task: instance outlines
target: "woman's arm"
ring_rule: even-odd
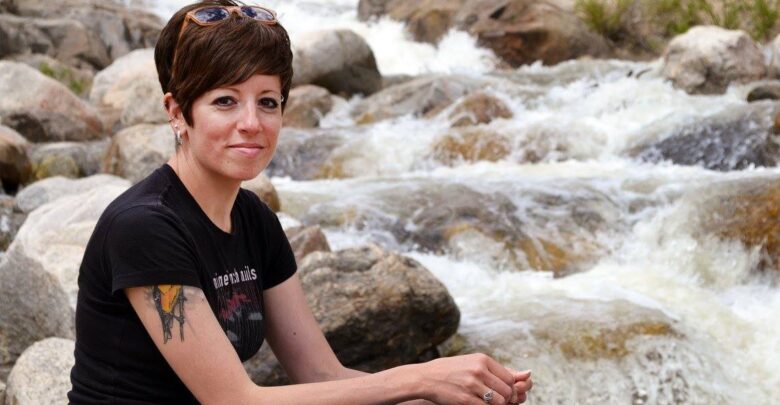
[[[333,381],[275,387],[257,387],[250,379],[200,289],[186,286],[150,286],[125,289],[126,294],[158,349],[182,381],[201,403],[270,404],[278,405],[307,403],[311,405],[344,404],[392,404],[415,399],[426,399],[443,404],[484,404],[480,396],[491,388],[496,392],[491,405],[505,405],[504,398],[512,395],[513,375],[502,366],[483,354],[441,359],[422,364],[402,366],[382,372]],[[322,371],[313,374],[321,376]],[[301,316],[291,313],[291,317]]]

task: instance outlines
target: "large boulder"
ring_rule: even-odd
[[[72,92],[80,97],[85,98],[89,93],[94,75],[93,69],[87,68],[78,68],[43,54],[18,54],[7,59],[16,62],[23,63],[58,81],[70,89]]]
[[[446,287],[418,262],[383,250],[374,244],[365,247],[345,250],[333,253],[318,252],[308,255],[301,264],[299,271],[308,302],[322,330],[341,362],[346,366],[373,372],[404,364],[438,357],[436,346],[455,333],[459,323],[460,313]],[[272,367],[257,361],[263,357],[262,353],[248,362],[247,367],[254,380],[259,382],[268,379],[270,369],[280,370],[278,363]]]
[[[157,76],[154,60],[154,48],[136,50],[115,60],[112,64],[95,76],[89,98],[91,103],[99,109],[104,118],[104,122],[108,128],[126,127],[142,123],[162,123],[167,122],[167,116],[162,103],[162,89]]]
[[[59,198],[38,208],[28,216],[7,252],[0,261],[0,309],[0,367],[12,364],[30,344],[47,337],[73,338],[78,271],[87,244],[99,217],[107,205],[128,187],[127,182],[121,187],[109,181],[102,185],[94,187],[88,192]]]
[[[327,163],[334,150],[346,142],[346,136],[336,131],[330,130],[310,130],[295,128],[283,128],[280,134],[275,156],[266,169],[265,173],[269,176],[288,176],[296,180],[307,180],[325,177]]]
[[[62,18],[77,21],[81,23],[100,38],[100,43],[109,57],[109,62],[135,49],[149,47],[153,47],[162,28],[163,24],[159,17],[151,12],[138,9],[129,9],[122,3],[97,0],[62,0],[58,2],[56,7],[52,7],[50,2],[45,0],[10,0],[9,7],[12,13],[20,15],[47,18]],[[105,67],[108,63],[98,67]]]
[[[484,86],[486,81],[463,76],[439,76],[423,77],[387,88],[363,100],[352,109],[352,115],[358,123],[364,124],[411,114],[416,116],[433,115],[441,111],[460,98]]]
[[[33,166],[34,178],[38,180],[59,175],[73,178],[90,176],[96,174],[101,170],[102,162],[111,141],[107,139],[98,141],[86,142],[59,142],[35,145],[31,149],[30,158]]]
[[[573,12],[572,7],[564,7],[554,1],[521,0],[406,0],[362,0],[357,7],[361,18],[383,15],[406,22],[407,29],[416,40],[436,43],[449,30],[454,28],[466,31],[477,37],[480,45],[491,49],[506,62],[515,67],[540,61],[546,64],[554,64],[583,56],[609,56],[610,50],[605,39],[589,30]]]
[[[294,56],[293,63],[294,72],[293,85],[314,84],[328,89],[331,93],[349,96],[356,94],[362,94],[369,95],[379,90],[382,85],[382,77],[378,70],[373,52],[365,40],[351,30],[312,31],[297,37],[293,45]]]
[[[117,175],[136,183],[150,174],[166,162],[175,151],[174,139],[169,125],[165,124],[161,125],[142,124],[124,129],[114,136],[107,155],[104,167],[105,172]]]
[[[59,338],[50,338],[37,342],[28,348],[17,361],[8,378],[6,392],[6,403],[17,405],[53,404],[67,402],[67,393],[71,390],[70,371],[75,363],[74,353],[75,345],[74,340]]]
[[[469,328],[462,328],[460,333],[440,347],[443,355],[457,355],[479,352],[489,354],[508,367],[533,370],[534,380],[547,383],[534,385],[531,397],[540,403],[580,403],[583,397],[593,399],[590,403],[663,404],[698,402],[705,403],[723,403],[740,402],[729,394],[728,389],[718,390],[730,371],[715,351],[708,351],[712,346],[710,342],[687,330],[674,314],[661,309],[639,305],[633,300],[603,298],[591,300],[568,298],[559,293],[522,299],[499,300]],[[610,381],[610,387],[621,387],[605,390],[593,381]],[[571,290],[576,290],[576,280],[572,280]]]
[[[708,169],[722,171],[739,170],[755,166],[774,167],[780,162],[780,149],[774,132],[775,124],[773,119],[780,111],[780,103],[764,102],[730,108],[723,112],[693,123],[688,123],[671,128],[663,121],[649,128],[639,142],[628,151],[629,155],[645,161],[655,162],[666,160],[682,165],[698,165]]]
[[[0,101],[0,117],[5,125],[12,127],[32,142],[69,141],[80,141],[98,139],[103,136],[103,127],[95,109],[77,97],[67,87],[24,64],[0,61],[0,94],[4,94]]]
[[[284,125],[290,127],[313,128],[318,127],[322,118],[330,112],[334,105],[334,98],[327,89],[313,85],[303,85],[295,88],[290,91],[289,100],[286,105],[284,113]]]
[[[27,182],[31,177],[31,165],[27,151],[30,145],[25,138],[11,128],[0,125],[0,185],[2,185],[10,190],[14,191],[21,185]]]
[[[100,68],[110,63],[109,55],[96,34],[80,22],[61,18],[53,19],[48,19],[0,14],[0,42],[0,57],[18,54],[34,53],[45,54],[65,63],[77,67],[83,67]]]
[[[731,83],[744,83],[764,78],[767,72],[763,53],[747,33],[740,31],[727,30],[716,26],[698,26],[691,29],[684,34],[674,38],[669,44],[663,56],[664,62],[662,74],[677,87],[693,94],[722,94]]]
[[[76,180],[60,177],[53,177],[38,181],[26,187],[17,194],[15,206],[20,211],[24,213],[29,213],[43,205],[62,197],[79,194],[82,194],[94,189],[107,186],[116,187],[129,187],[130,183],[126,180],[114,176],[103,174],[100,174]]]

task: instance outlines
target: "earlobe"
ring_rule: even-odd
[[[166,111],[169,118],[169,122],[180,118],[181,110],[180,106],[174,98],[171,92],[167,92],[163,97],[163,105]]]

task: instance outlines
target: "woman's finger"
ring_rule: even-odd
[[[533,382],[530,378],[524,381],[519,381],[514,384],[515,389],[519,392],[526,392],[531,390],[533,386]]]
[[[483,403],[494,405],[503,405],[508,403],[505,396],[487,386],[485,386],[483,391],[477,393],[478,398],[483,401]]]

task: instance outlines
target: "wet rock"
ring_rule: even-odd
[[[103,128],[95,110],[76,96],[62,84],[23,64],[11,62],[0,61],[0,92],[5,96],[0,99],[0,115],[4,124],[13,128],[32,142],[63,141],[80,141],[98,139],[103,135]],[[25,86],[18,85],[25,82]]]
[[[414,260],[384,251],[374,244],[365,247],[330,253],[320,252],[309,254],[301,264],[299,271],[307,299],[320,326],[341,362],[346,366],[368,371],[378,371],[403,364],[420,361],[421,357],[428,360],[437,345],[456,332],[460,317],[460,313],[448,291],[427,269]],[[253,379],[257,381],[268,377],[252,371],[263,367],[257,355],[247,366]]]
[[[7,404],[30,405],[47,403],[51,404],[65,402],[67,401],[67,393],[71,390],[70,371],[75,363],[74,353],[75,342],[69,339],[55,338],[49,338],[32,344],[21,356],[12,370],[7,382],[6,398]]]
[[[690,216],[687,224],[696,236],[714,235],[722,239],[739,241],[749,248],[758,249],[760,254],[760,261],[756,270],[780,272],[780,213],[778,209],[780,202],[780,180],[775,175],[735,181],[724,181],[691,191],[682,198],[697,209]]]
[[[298,226],[285,229],[285,233],[292,247],[297,263],[302,263],[302,260],[309,254],[313,252],[331,252],[330,246],[325,235],[319,226],[316,225],[312,226]]]
[[[498,118],[508,119],[513,117],[512,113],[508,106],[501,100],[484,92],[476,92],[467,96],[456,104],[452,111],[448,114],[448,118],[454,127],[472,126],[480,124],[487,124]]]
[[[486,84],[475,79],[459,76],[435,76],[419,78],[402,84],[387,88],[363,100],[353,109],[352,114],[357,123],[365,124],[387,119],[411,114],[416,116],[429,115],[434,115],[465,95],[476,90]]]
[[[161,125],[142,124],[124,129],[115,135],[109,148],[104,165],[105,172],[117,175],[136,183],[150,174],[166,162],[175,151],[173,135],[169,125],[165,124]]]
[[[713,170],[723,171],[740,170],[753,166],[762,166],[769,167],[776,166],[780,157],[780,148],[775,139],[773,118],[780,109],[780,104],[763,102],[730,108],[724,112],[691,124],[687,124],[669,129],[663,122],[649,129],[643,140],[629,150],[628,155],[647,161],[654,162],[668,160],[676,164],[687,165],[697,165]]]
[[[386,15],[396,20],[405,22],[407,31],[411,33],[413,38],[417,41],[437,43],[452,26],[454,17],[463,5],[464,0],[424,0],[415,2],[394,0],[389,1],[361,0],[358,5],[358,15],[361,20],[366,20],[370,18]]]
[[[716,354],[708,351],[709,343],[687,333],[681,323],[660,310],[641,306],[626,300],[580,300],[551,295],[535,302],[529,300],[501,305],[483,315],[478,326],[461,327],[460,333],[440,347],[443,356],[481,352],[491,355],[504,364],[515,369],[532,369],[535,381],[550,381],[535,386],[532,392],[534,400],[543,403],[576,403],[586,396],[600,403],[632,403],[640,393],[647,398],[647,403],[687,403],[694,397],[708,403],[729,402],[721,393],[713,392],[710,383],[713,379],[726,378],[727,371]],[[593,378],[622,388],[618,390],[608,390],[592,385]]]
[[[74,67],[84,67],[99,68],[110,63],[109,55],[95,32],[91,31],[83,24],[77,21],[62,18],[48,19],[29,17],[21,17],[5,14],[0,14],[0,38],[4,39],[0,48],[0,57],[18,54],[34,53],[45,54]]]
[[[18,187],[28,182],[31,177],[31,165],[27,151],[29,144],[25,138],[11,128],[0,125],[0,184],[9,191],[15,192]]]
[[[75,94],[81,97],[86,97],[90,90],[94,76],[94,72],[89,68],[79,68],[68,65],[60,61],[46,55],[38,54],[24,54],[11,57],[10,60],[16,62],[23,63],[58,81],[67,87]]]
[[[14,239],[19,229],[27,216],[15,208],[15,202],[12,197],[4,195],[0,195],[0,251],[5,251]]]
[[[158,80],[154,58],[154,48],[137,50],[119,58],[95,76],[92,89],[89,96],[90,102],[99,108],[103,117],[106,127],[117,129],[141,123],[162,123],[167,122],[167,116],[162,103],[162,90]]]
[[[752,90],[750,92],[747,97],[747,102],[752,102],[764,100],[780,100],[780,81],[775,81],[773,82],[769,82],[759,85]]]
[[[382,83],[382,78],[377,67],[373,52],[364,39],[357,34],[349,30],[333,30],[312,32],[297,37],[293,47],[294,51],[293,67],[295,74],[293,78],[293,86],[312,84],[324,87],[334,94],[349,96],[356,94],[363,94],[368,95],[380,90]]]
[[[32,162],[36,180],[59,175],[73,178],[90,176],[96,174],[100,171],[103,159],[109,147],[110,139],[90,142],[62,142],[34,145],[31,149],[30,158]],[[53,170],[65,163],[67,171]]]
[[[589,30],[582,21],[571,12],[551,2],[534,0],[489,0],[485,1],[467,1],[456,17],[456,26],[477,37],[480,45],[491,49],[508,64],[514,67],[539,61],[547,65],[551,65],[584,56],[601,57],[609,56],[610,51],[605,39]]]
[[[272,211],[277,212],[281,210],[281,206],[277,191],[276,190],[269,178],[262,174],[253,179],[243,182],[241,186],[256,194],[263,202],[265,202]]]
[[[321,119],[330,112],[333,107],[333,98],[327,89],[318,86],[310,85],[303,85],[292,89],[289,95],[289,100],[285,108],[284,117],[284,125],[292,127],[311,128],[318,127]]]
[[[504,136],[483,128],[463,128],[447,135],[434,144],[432,150],[432,158],[447,165],[453,165],[459,162],[465,161],[469,162],[484,161],[490,161],[494,162],[506,158],[511,152],[511,145],[509,139]]]
[[[100,215],[110,202],[127,189],[127,185],[119,187],[108,182],[84,193],[66,196],[39,207],[29,215],[0,263],[0,295],[4,296],[0,303],[0,364],[7,365],[13,363],[29,345],[44,338],[53,336],[73,339],[78,270],[88,241]]]
[[[728,30],[714,26],[697,26],[672,40],[664,53],[664,63],[662,74],[676,86],[692,94],[723,94],[730,83],[746,83],[764,78],[767,72],[762,52],[746,32]]]
[[[356,202],[341,194],[339,201],[319,201],[315,210],[304,213],[301,218],[304,223],[316,223],[325,227],[351,227],[394,236],[395,242],[422,252],[451,253],[464,260],[484,262],[488,266],[508,270],[534,270],[551,271],[556,276],[563,276],[585,270],[597,260],[610,252],[611,247],[601,242],[629,229],[623,209],[606,194],[590,187],[579,184],[561,185],[561,193],[508,183],[492,184],[490,192],[481,192],[462,184],[442,184],[435,181],[411,181],[404,185],[389,185],[355,197]]]
[[[126,180],[110,175],[100,174],[76,180],[60,177],[55,177],[35,182],[27,187],[20,191],[16,197],[16,208],[23,213],[29,213],[41,206],[62,197],[85,193],[93,189],[104,187],[129,187],[130,183]]]
[[[271,177],[282,176],[288,176],[295,180],[307,180],[321,178],[326,164],[333,151],[345,142],[346,137],[332,130],[308,130],[289,128],[283,128],[280,134],[275,156],[266,169],[265,173]]]

